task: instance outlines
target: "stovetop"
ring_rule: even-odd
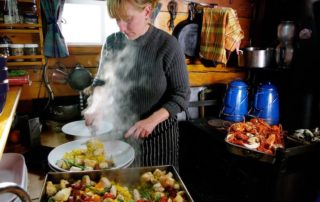
[[[300,201],[315,201],[316,194],[320,191],[319,183],[320,179],[318,172],[320,166],[316,166],[316,162],[319,161],[320,149],[318,145],[293,145],[278,153],[282,155],[274,157],[278,160],[272,163],[268,162],[262,162],[254,158],[250,158],[233,154],[228,151],[225,141],[226,131],[219,123],[225,123],[220,121],[210,122],[211,118],[180,122],[181,154],[180,159],[180,173],[190,192],[196,201]]]

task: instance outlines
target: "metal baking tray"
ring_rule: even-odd
[[[258,160],[262,162],[273,163],[271,164],[275,163],[276,159],[276,156],[261,152],[255,149],[251,149],[243,146],[231,143],[225,138],[225,140],[227,147],[226,147],[229,152],[236,155],[240,156],[254,159]]]
[[[185,191],[186,195],[187,202],[192,202],[194,201],[178,173],[174,167],[170,165],[165,165],[163,166],[140,167],[132,168],[126,168],[110,170],[89,171],[75,172],[48,172],[45,178],[40,197],[40,202],[48,201],[46,194],[46,185],[47,181],[51,181],[54,183],[59,183],[61,179],[64,179],[73,182],[81,178],[85,175],[89,175],[90,179],[98,181],[102,176],[106,176],[109,180],[114,181],[124,186],[129,186],[127,187],[133,186],[139,183],[140,177],[143,173],[151,171],[152,173],[156,169],[165,170],[172,173],[174,179],[181,185],[181,190]]]

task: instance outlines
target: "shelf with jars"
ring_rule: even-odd
[[[8,47],[9,51],[0,53],[7,56],[7,67],[26,66],[41,66],[45,64],[45,58],[43,50],[43,34],[41,14],[40,0],[0,0],[0,38],[4,37],[9,39]],[[34,47],[35,51],[30,52],[30,47]],[[11,9],[11,12],[7,12],[8,9]],[[2,43],[1,39],[0,43]]]

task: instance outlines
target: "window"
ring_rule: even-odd
[[[67,44],[70,45],[101,45],[104,43],[106,36],[110,34],[119,30],[115,20],[110,18],[108,14],[105,1],[91,0],[66,0],[63,10],[63,14],[62,15],[63,21],[61,25],[61,30]]]

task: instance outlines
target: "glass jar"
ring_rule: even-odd
[[[14,56],[23,56],[24,54],[24,44],[10,44],[9,48],[10,46],[11,55]],[[20,58],[14,60],[20,62],[23,61],[25,60],[21,58]]]
[[[10,53],[9,44],[0,44],[0,54],[6,56],[10,56]]]
[[[27,12],[29,13],[24,13],[23,17],[24,21],[24,23],[29,24],[37,24],[38,22],[38,18],[35,14],[31,13]]]
[[[38,49],[39,45],[37,44],[24,44],[24,54],[27,55],[37,55],[38,53]],[[37,61],[36,60],[35,58],[33,58],[29,60],[33,61]]]

